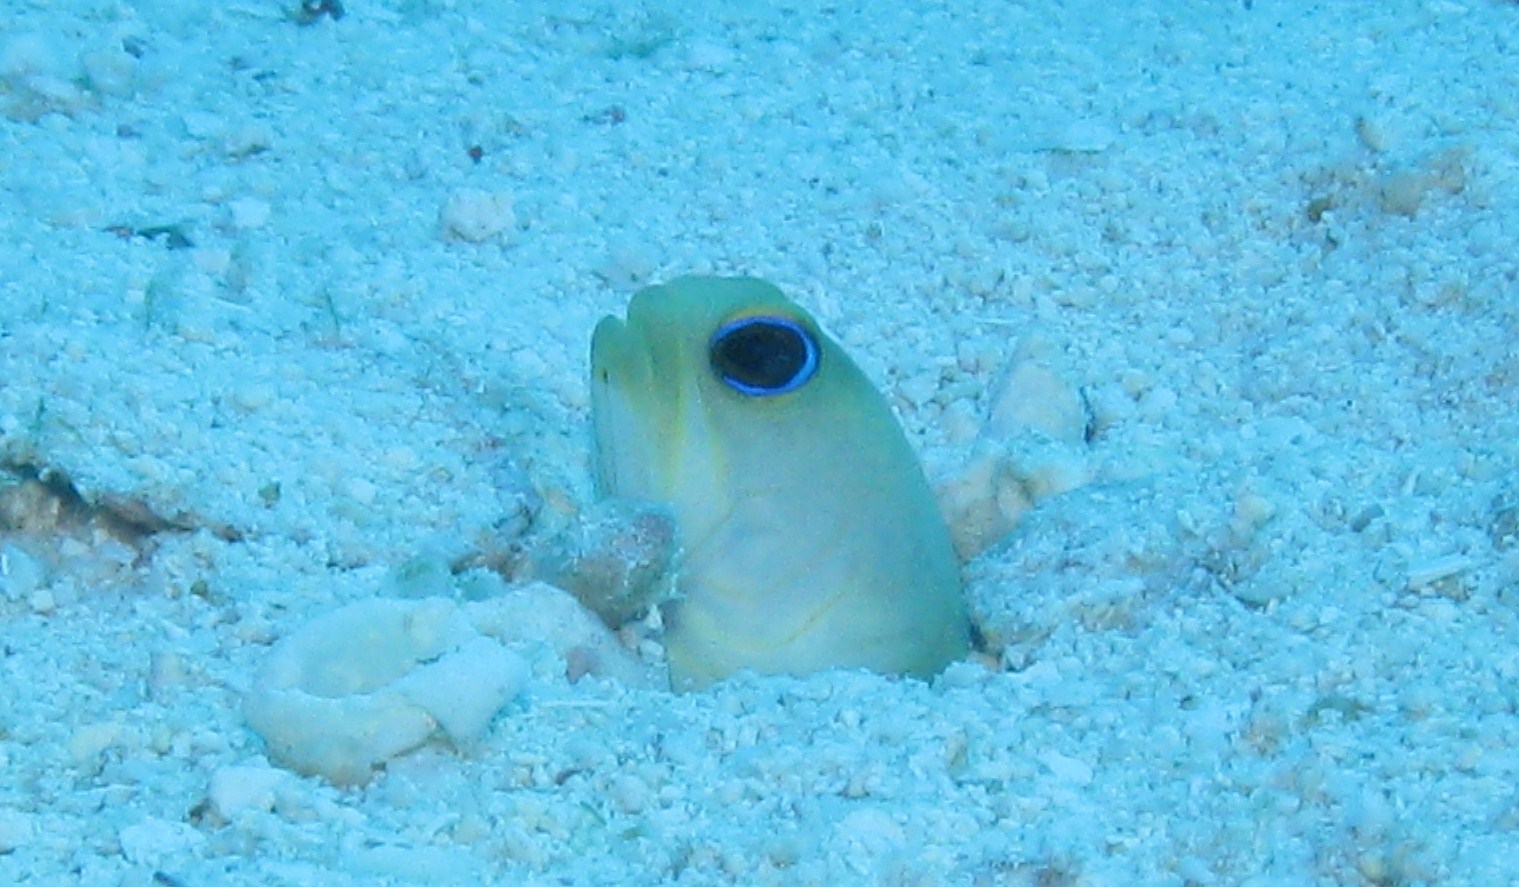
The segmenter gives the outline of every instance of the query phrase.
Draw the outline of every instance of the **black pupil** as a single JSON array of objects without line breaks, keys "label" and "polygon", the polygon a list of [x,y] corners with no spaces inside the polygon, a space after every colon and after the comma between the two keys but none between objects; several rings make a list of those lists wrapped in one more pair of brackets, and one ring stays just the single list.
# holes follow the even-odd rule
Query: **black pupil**
[{"label": "black pupil", "polygon": [[792,327],[762,320],[756,320],[729,330],[712,343],[710,356],[713,368],[723,378],[746,388],[764,391],[788,388],[807,367],[810,353],[809,344],[800,332]]}]

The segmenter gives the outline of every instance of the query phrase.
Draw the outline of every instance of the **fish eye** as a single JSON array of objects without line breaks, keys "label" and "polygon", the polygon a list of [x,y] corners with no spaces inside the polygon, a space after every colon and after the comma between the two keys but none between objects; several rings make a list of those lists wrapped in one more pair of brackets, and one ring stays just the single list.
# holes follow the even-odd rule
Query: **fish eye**
[{"label": "fish eye", "polygon": [[808,330],[793,320],[774,316],[747,316],[725,323],[713,334],[709,347],[709,358],[712,369],[725,384],[743,394],[760,397],[784,394],[798,389],[816,373],[819,361],[819,349],[815,338]]}]

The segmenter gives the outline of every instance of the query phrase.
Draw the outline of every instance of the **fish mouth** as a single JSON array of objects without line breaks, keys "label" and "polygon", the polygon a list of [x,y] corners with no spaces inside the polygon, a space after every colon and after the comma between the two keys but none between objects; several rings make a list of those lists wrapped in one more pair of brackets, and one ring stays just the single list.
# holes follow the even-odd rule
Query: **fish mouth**
[{"label": "fish mouth", "polygon": [[607,316],[597,324],[593,333],[590,353],[591,375],[590,383],[593,450],[593,481],[597,498],[616,496],[630,498],[648,486],[647,475],[651,469],[647,421],[642,419],[648,404],[637,396],[639,377],[647,374],[647,360],[638,360],[637,340],[622,319]]}]

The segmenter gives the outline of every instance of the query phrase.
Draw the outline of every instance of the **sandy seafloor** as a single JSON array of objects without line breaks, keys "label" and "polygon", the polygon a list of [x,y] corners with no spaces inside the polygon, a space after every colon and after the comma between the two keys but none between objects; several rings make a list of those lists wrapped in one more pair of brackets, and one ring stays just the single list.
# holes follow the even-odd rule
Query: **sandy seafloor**
[{"label": "sandy seafloor", "polygon": [[[6,470],[0,561],[0,880],[6,885],[685,884],[1119,885],[1508,884],[1519,878],[1519,6],[1488,1],[804,4],[348,2],[345,16],[299,25],[278,1],[4,0],[0,29],[0,458]],[[366,784],[341,788],[272,763],[242,709],[276,643],[337,606],[380,596],[512,594],[470,558],[571,526],[590,498],[586,364],[590,327],[642,285],[692,271],[769,277],[818,314],[886,392],[970,547],[967,590],[992,649],[930,684],[861,674],[742,679],[684,696],[584,671],[552,617],[498,638],[531,673],[481,735],[399,756]]]}]

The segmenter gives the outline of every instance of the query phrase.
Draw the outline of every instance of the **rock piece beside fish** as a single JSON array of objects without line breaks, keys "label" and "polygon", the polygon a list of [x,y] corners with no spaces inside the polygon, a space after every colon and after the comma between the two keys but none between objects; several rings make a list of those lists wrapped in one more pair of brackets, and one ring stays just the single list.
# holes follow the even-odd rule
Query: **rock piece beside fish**
[{"label": "rock piece beside fish", "polygon": [[303,774],[322,776],[339,785],[365,783],[382,764],[441,735],[456,744],[478,739],[497,712],[520,692],[529,677],[527,662],[475,629],[458,605],[441,597],[417,600],[375,599],[356,602],[314,619],[277,645],[244,703],[245,718],[266,743],[270,758]]}]

